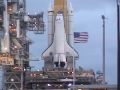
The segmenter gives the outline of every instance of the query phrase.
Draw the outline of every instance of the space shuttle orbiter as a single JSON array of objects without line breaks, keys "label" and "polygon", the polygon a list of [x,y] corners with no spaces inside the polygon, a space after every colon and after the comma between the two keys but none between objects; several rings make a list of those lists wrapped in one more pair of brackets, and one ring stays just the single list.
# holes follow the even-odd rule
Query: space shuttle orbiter
[{"label": "space shuttle orbiter", "polygon": [[[48,30],[49,28],[48,33],[48,43],[49,47],[43,52],[42,57],[44,60],[47,56],[48,57],[52,55],[53,62],[56,68],[57,67],[67,67],[67,64],[69,60],[70,59],[66,58],[71,56],[74,59],[78,58],[78,54],[72,46],[73,38],[72,38],[73,36],[71,28],[71,26],[70,26],[72,22],[71,23],[72,18],[71,20],[72,13],[71,15],[73,9],[70,8],[71,5],[68,6],[66,2],[67,7],[66,5],[66,7],[63,5],[64,7],[64,8],[62,6],[58,8],[58,7],[54,5],[56,4],[50,6],[48,13]],[[63,2],[67,0],[57,0],[60,2],[58,3]],[[63,4],[65,4],[63,3],[61,3],[61,5]],[[53,2],[56,3],[58,4],[57,2]],[[67,9],[68,10],[64,10],[66,9]],[[58,1],[56,0],[54,0],[56,1]],[[57,5],[59,6],[61,6],[59,5]]]}]

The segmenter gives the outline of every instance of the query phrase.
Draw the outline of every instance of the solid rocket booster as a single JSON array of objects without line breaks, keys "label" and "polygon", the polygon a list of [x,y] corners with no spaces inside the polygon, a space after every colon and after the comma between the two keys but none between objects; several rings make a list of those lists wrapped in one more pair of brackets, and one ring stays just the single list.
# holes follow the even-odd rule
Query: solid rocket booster
[{"label": "solid rocket booster", "polygon": [[68,41],[71,46],[73,46],[73,10],[71,2],[68,6],[69,7],[68,10],[68,25],[67,23],[68,27]]},{"label": "solid rocket booster", "polygon": [[49,27],[48,34],[48,46],[50,46],[53,40],[54,30],[54,13],[53,9],[54,11],[53,6],[50,2],[50,5],[48,9],[48,29]]}]

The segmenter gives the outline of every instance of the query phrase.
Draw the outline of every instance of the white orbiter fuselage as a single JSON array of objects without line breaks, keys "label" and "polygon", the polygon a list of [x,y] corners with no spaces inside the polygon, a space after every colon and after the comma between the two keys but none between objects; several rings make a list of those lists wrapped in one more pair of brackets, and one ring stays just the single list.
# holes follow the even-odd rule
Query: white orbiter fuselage
[{"label": "white orbiter fuselage", "polygon": [[[69,60],[66,58],[71,56],[75,58],[78,57],[78,53],[70,46],[73,46],[69,44],[72,42],[74,41],[67,42],[72,39],[70,38],[74,36],[68,36],[68,40],[67,38],[67,34],[68,35],[72,35],[68,33],[68,34],[66,32],[64,16],[63,11],[61,11],[61,10],[57,12],[56,16],[54,16],[54,17],[53,19],[53,15],[56,15],[54,14],[53,13],[53,9],[52,6],[49,10],[48,26],[49,29],[48,34],[48,39],[49,45],[48,43],[49,47],[43,52],[42,56],[44,60],[47,57],[51,56],[54,58],[52,58],[54,63],[56,67],[67,67],[67,63],[68,61]],[[71,22],[69,22],[71,19],[69,19],[68,22],[68,24],[71,25]],[[71,31],[71,28],[68,30]]]}]

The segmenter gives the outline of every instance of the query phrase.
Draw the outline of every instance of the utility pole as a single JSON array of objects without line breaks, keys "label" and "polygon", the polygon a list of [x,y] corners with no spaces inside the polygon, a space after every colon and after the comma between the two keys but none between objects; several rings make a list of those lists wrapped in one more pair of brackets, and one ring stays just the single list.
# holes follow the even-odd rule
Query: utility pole
[{"label": "utility pole", "polygon": [[102,65],[103,71],[103,84],[105,84],[105,17],[106,16],[102,15],[103,25],[103,67]]}]

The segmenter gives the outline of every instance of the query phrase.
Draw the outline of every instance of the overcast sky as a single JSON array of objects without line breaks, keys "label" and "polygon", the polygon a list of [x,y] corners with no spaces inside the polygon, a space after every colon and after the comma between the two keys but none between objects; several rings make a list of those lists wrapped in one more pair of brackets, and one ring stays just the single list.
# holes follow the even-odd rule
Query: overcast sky
[{"label": "overcast sky", "polygon": [[[105,15],[106,19],[106,81],[110,84],[116,84],[117,82],[117,39],[117,33],[116,14],[117,16],[116,9],[116,4],[115,0],[71,0],[74,10],[74,21],[73,25],[74,27],[74,31],[76,31],[80,32],[84,31],[89,33],[89,38],[87,43],[74,44],[79,54],[80,58],[77,62],[76,65],[76,67],[81,66],[85,69],[94,69],[96,73],[96,71],[101,70],[102,72],[102,22],[101,15]],[[32,58],[34,59],[35,58],[41,57],[41,53],[47,48],[47,29],[48,31],[47,24],[47,11],[49,4],[52,0],[27,0],[27,11],[31,14],[37,13],[43,11],[44,13],[44,18],[46,27],[45,28],[45,34],[41,35],[36,35],[30,34],[32,33],[27,34],[29,35],[28,37],[32,39],[34,43],[31,46],[31,50],[30,48]],[[31,62],[31,66],[35,66],[35,70],[36,69],[43,67],[43,61],[39,61],[41,62]]]}]

